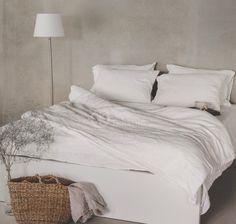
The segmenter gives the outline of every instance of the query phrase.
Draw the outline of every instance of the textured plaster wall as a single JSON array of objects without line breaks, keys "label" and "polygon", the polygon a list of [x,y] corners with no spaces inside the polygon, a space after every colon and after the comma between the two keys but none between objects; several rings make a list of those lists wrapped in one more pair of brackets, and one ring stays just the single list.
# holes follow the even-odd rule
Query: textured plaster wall
[{"label": "textured plaster wall", "polygon": [[3,81],[4,83],[3,76],[4,72],[3,63],[4,65],[3,60],[3,0],[0,0],[0,125],[3,120],[3,113],[2,115],[3,109],[2,111],[3,103]]},{"label": "textured plaster wall", "polygon": [[236,69],[236,0],[230,0],[104,0],[0,0],[0,124],[5,123],[10,120],[19,118],[20,114],[28,110],[44,107],[50,104],[50,81],[49,44],[47,39],[37,39],[32,36],[34,27],[35,15],[39,12],[57,12],[62,13],[65,27],[66,37],[54,40],[55,97],[57,102],[67,99],[70,84],[79,84],[89,89],[93,82],[91,68],[94,64],[103,63],[145,64],[156,60],[160,62],[160,67],[164,69],[166,63],[176,63],[190,66],[212,68],[225,68]]}]

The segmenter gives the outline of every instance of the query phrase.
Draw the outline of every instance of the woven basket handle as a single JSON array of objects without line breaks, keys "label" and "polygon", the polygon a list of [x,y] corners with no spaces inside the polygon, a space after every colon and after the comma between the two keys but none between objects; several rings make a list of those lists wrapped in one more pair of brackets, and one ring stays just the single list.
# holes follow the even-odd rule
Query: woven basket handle
[{"label": "woven basket handle", "polygon": [[[52,175],[46,177],[50,180],[51,179],[55,180],[57,184],[61,184],[58,178]],[[44,184],[40,175],[36,175],[36,176],[38,179],[40,184]]]},{"label": "woven basket handle", "polygon": [[43,184],[41,177],[37,174],[36,176],[38,179],[40,184]]}]

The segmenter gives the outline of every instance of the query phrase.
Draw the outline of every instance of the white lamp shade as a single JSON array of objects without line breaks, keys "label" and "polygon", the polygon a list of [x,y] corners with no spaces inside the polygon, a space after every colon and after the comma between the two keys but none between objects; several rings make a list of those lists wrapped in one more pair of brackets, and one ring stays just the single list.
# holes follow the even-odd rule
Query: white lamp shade
[{"label": "white lamp shade", "polygon": [[64,35],[64,31],[61,16],[60,14],[37,14],[36,20],[35,24],[34,37],[45,37],[49,38],[50,37],[63,37]]}]

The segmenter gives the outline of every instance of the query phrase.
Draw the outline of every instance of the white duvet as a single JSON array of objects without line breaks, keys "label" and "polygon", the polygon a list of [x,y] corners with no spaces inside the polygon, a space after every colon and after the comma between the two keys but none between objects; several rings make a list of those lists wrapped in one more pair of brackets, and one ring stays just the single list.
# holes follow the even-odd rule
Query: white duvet
[{"label": "white duvet", "polygon": [[[133,109],[103,100],[88,91],[81,89],[75,104],[67,102],[56,105],[42,111],[39,116],[48,121],[54,127],[55,133],[55,141],[51,146],[49,152],[43,155],[43,159],[50,159],[83,165],[123,170],[137,170],[148,171],[154,174],[162,175],[174,184],[178,185],[184,189],[188,194],[191,200],[196,203],[198,190],[204,185],[203,203],[202,212],[206,212],[209,207],[209,203],[207,191],[218,176],[231,164],[235,157],[235,155],[230,138],[223,124],[214,117],[208,113],[196,110],[173,107],[162,107],[155,105],[155,110],[148,112],[144,110]],[[28,112],[22,116],[22,119],[34,119],[35,113]]]}]

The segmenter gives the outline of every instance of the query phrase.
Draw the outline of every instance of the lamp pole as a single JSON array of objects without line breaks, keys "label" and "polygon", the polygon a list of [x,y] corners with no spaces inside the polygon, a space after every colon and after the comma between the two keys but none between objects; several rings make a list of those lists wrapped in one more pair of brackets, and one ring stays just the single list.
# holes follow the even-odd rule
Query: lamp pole
[{"label": "lamp pole", "polygon": [[53,47],[52,38],[60,37],[64,37],[64,31],[62,22],[61,15],[57,13],[38,13],[36,17],[34,35],[34,37],[47,38],[49,39],[50,51],[50,63],[51,69],[50,67],[51,83],[51,104],[54,105],[54,79],[53,60]]},{"label": "lamp pole", "polygon": [[53,71],[54,73],[53,66],[53,48],[52,43],[52,39],[50,36],[49,40],[50,46],[50,57],[51,73],[51,104],[54,105],[54,75]]}]

